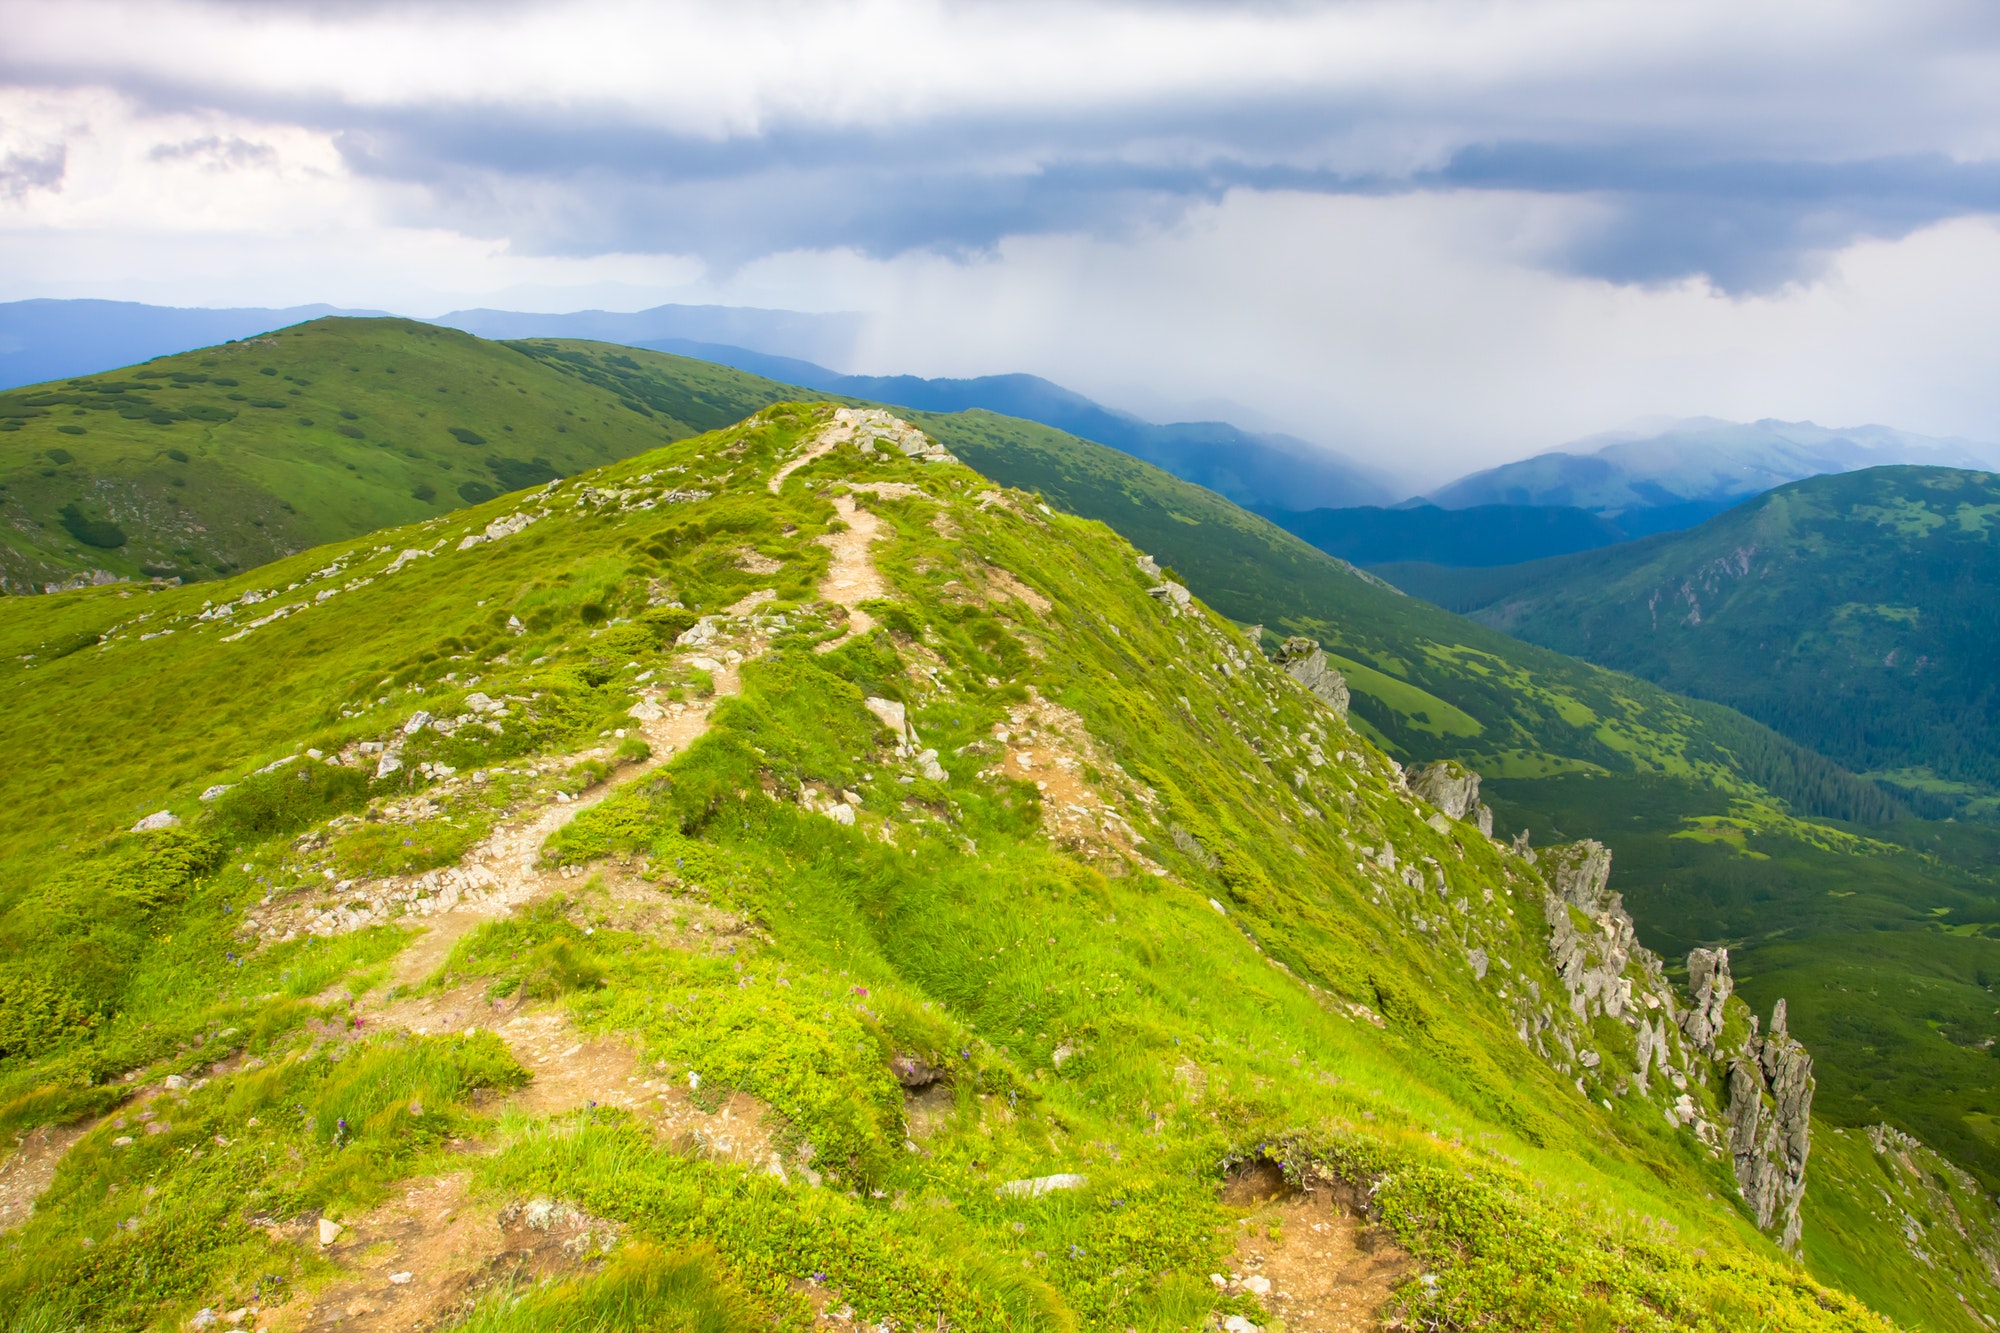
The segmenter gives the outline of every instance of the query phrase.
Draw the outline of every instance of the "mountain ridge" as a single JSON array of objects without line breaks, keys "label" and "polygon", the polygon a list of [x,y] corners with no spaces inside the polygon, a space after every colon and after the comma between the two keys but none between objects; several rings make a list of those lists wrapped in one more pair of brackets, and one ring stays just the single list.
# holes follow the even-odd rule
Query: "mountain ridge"
[{"label": "mountain ridge", "polygon": [[[56,1042],[0,1070],[14,1125],[89,1117],[0,1274],[16,1308],[120,1330],[216,1310],[453,1310],[510,1330],[575,1318],[623,1295],[667,1322],[811,1328],[822,1316],[985,1327],[1344,1326],[1267,1275],[1334,1243],[1388,1263],[1328,1289],[1336,1301],[1374,1291],[1391,1318],[1492,1326],[1875,1329],[1875,1316],[1786,1261],[1734,1200],[1790,1138],[1724,1140],[1725,1126],[1784,1112],[1706,1052],[1794,1069],[1792,1050],[1715,980],[1684,996],[1630,940],[1591,846],[1521,855],[1410,792],[1390,760],[1199,601],[1172,594],[1112,532],[961,467],[898,423],[808,402],[463,511],[317,549],[208,586],[94,589],[0,602],[1,663],[98,762],[73,774],[79,819],[33,848],[40,875],[5,901],[8,954],[92,958],[53,993],[0,990],[61,1017]],[[1896,1187],[1888,1209],[1835,1173],[1806,1193],[1806,1259],[1934,1327],[1979,1326],[1912,1264],[1873,1276],[1863,1256],[1897,1245],[1903,1185],[1885,1144],[1826,1151]],[[64,751],[16,730],[0,782],[65,765]],[[498,1244],[538,1266],[527,1295],[476,1265]],[[1976,1272],[1973,1245],[1944,1226],[1928,1244],[1955,1278]],[[95,647],[24,664],[14,646],[95,630]],[[470,1271],[422,1254],[428,1231],[469,1247]],[[113,886],[94,917],[66,913],[73,885]],[[173,698],[134,680],[189,681]],[[247,672],[271,707],[245,708]]]}]

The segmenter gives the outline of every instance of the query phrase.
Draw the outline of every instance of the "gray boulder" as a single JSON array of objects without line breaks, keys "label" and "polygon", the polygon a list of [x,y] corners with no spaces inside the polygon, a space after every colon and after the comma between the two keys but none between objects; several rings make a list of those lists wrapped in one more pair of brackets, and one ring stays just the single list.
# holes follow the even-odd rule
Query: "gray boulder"
[{"label": "gray boulder", "polygon": [[1350,690],[1345,678],[1328,660],[1322,648],[1311,639],[1295,636],[1284,641],[1274,659],[1278,665],[1323,701],[1344,720],[1348,714],[1350,701]]},{"label": "gray boulder", "polygon": [[1407,785],[1412,792],[1451,818],[1473,821],[1485,837],[1492,837],[1492,811],[1478,800],[1481,778],[1477,772],[1453,760],[1440,760],[1412,772],[1407,779]]}]

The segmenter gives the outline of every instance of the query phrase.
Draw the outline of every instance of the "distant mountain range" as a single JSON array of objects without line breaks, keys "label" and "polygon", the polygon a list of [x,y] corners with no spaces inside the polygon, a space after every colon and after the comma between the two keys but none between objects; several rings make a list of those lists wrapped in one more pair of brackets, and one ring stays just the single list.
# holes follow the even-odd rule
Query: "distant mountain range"
[{"label": "distant mountain range", "polygon": [[1581,440],[1567,448],[1468,475],[1430,493],[1425,500],[1447,510],[1500,504],[1568,506],[1618,518],[1650,510],[1678,511],[1679,521],[1661,523],[1645,530],[1662,531],[1691,525],[1750,496],[1808,477],[1891,464],[1976,468],[2000,467],[2000,446],[1956,438],[1927,437],[1876,424],[1832,430],[1809,422],[1762,420],[1746,424],[1696,416],[1654,430],[1614,432]]},{"label": "distant mountain range", "polygon": [[[807,388],[925,411],[983,410],[1036,422],[1113,447],[1262,514],[1330,553],[1360,565],[1415,561],[1455,567],[1494,566],[1603,547],[1650,534],[1689,528],[1765,490],[1807,477],[1893,463],[1972,468],[2000,467],[2000,446],[1923,436],[1875,425],[1838,430],[1776,419],[1743,424],[1702,417],[1586,438],[1559,450],[1469,475],[1400,505],[1390,476],[1292,435],[1251,431],[1223,421],[1152,423],[1027,373],[957,379],[850,375],[828,368],[852,354],[863,316],[724,306],[665,305],[638,312],[537,313],[478,308],[451,312],[428,321],[489,339],[588,338],[693,357]],[[31,300],[0,305],[0,388],[71,378],[336,314],[375,315],[329,307],[186,309],[107,301]]]},{"label": "distant mountain range", "polygon": [[1247,431],[1225,422],[1149,423],[1133,415],[1108,408],[1048,380],[1024,373],[961,379],[847,375],[807,362],[731,346],[664,338],[637,345],[718,363],[780,381],[917,410],[943,412],[982,410],[1033,421],[1113,447],[1247,507],[1289,509],[1385,504],[1396,494],[1388,477],[1294,436]]},{"label": "distant mountain range", "polygon": [[[1398,493],[1387,477],[1295,437],[1247,431],[1225,422],[1154,423],[1111,409],[1045,379],[1024,374],[945,379],[845,375],[809,358],[846,359],[859,333],[861,316],[738,307],[665,305],[643,311],[544,313],[469,308],[426,321],[494,340],[540,338],[591,339],[690,356],[820,391],[937,412],[980,409],[1036,421],[1122,450],[1244,505],[1295,509],[1388,504]],[[170,308],[123,302],[34,300],[0,305],[0,389],[74,377],[228,341],[334,314],[376,315],[326,306],[219,310]]]}]

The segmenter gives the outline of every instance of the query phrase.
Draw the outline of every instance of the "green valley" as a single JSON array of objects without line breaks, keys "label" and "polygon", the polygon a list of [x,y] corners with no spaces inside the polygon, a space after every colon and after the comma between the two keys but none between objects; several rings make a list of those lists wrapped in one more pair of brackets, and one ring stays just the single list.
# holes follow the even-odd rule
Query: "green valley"
[{"label": "green valley", "polygon": [[1727,704],[1856,772],[1868,773],[1933,813],[1990,814],[2000,807],[2000,712],[1989,670],[2000,621],[1999,478],[1984,472],[1904,466],[1817,477],[1772,490],[1691,530],[1550,560],[1477,572],[1401,566],[1389,571],[1407,589],[1524,639],[1656,682],[1678,692]]}]

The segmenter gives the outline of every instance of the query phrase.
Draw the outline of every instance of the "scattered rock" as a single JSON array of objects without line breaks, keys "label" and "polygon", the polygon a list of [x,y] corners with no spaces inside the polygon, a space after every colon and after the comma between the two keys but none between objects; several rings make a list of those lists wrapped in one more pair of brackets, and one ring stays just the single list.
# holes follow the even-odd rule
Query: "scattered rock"
[{"label": "scattered rock", "polygon": [[711,615],[700,617],[694,624],[677,636],[675,641],[678,646],[691,647],[703,646],[713,640],[719,632],[718,617]]},{"label": "scattered rock", "polygon": [[933,749],[926,749],[916,756],[916,762],[919,772],[926,780],[934,782],[943,782],[948,780],[948,774],[938,761],[937,751]]},{"label": "scattered rock", "polygon": [[322,1216],[318,1223],[318,1235],[319,1243],[323,1246],[332,1246],[344,1230],[344,1226]]},{"label": "scattered rock", "polygon": [[188,1320],[190,1327],[201,1329],[205,1329],[213,1326],[219,1321],[217,1313],[212,1308],[204,1307]]},{"label": "scattered rock", "polygon": [[181,822],[178,816],[170,811],[162,810],[146,816],[135,824],[131,831],[136,833],[155,831],[177,826]]},{"label": "scattered rock", "polygon": [[212,802],[233,788],[233,784],[215,784],[205,789],[200,795],[199,800],[205,803]]},{"label": "scattered rock", "polygon": [[904,1088],[913,1090],[927,1087],[936,1082],[942,1077],[942,1071],[915,1055],[899,1054],[891,1059],[891,1070]]},{"label": "scattered rock", "polygon": [[459,544],[457,549],[464,550],[486,542],[496,541],[518,533],[542,516],[537,513],[518,512],[490,522],[482,533],[468,535]]},{"label": "scattered rock", "polygon": [[[897,735],[899,752],[910,753],[917,741],[917,735],[908,722],[906,706],[900,702],[873,696],[864,698],[864,706],[888,728]],[[932,752],[934,762],[936,752]]]}]

